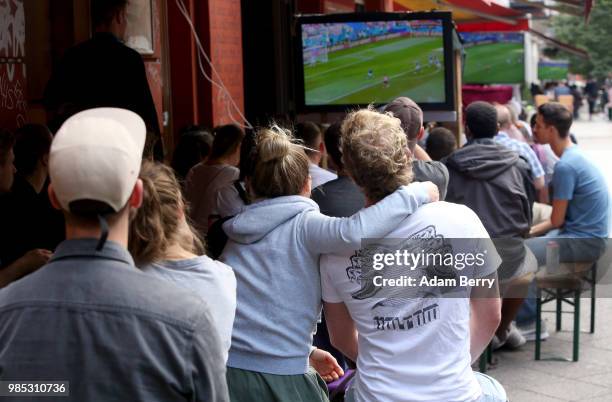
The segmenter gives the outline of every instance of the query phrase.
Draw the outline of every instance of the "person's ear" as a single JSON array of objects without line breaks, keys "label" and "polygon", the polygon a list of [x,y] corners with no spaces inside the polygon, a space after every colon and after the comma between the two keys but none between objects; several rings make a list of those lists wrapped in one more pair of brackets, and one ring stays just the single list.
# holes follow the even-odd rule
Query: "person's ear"
[{"label": "person's ear", "polygon": [[325,146],[323,141],[322,140],[319,144],[319,145],[318,149],[322,156],[325,152]]},{"label": "person's ear", "polygon": [[49,155],[48,153],[44,155],[43,156],[41,159],[41,164],[46,168],[48,167],[49,161]]},{"label": "person's ear", "polygon": [[62,208],[60,203],[54,191],[53,185],[51,182],[48,186],[48,194],[50,202],[54,209],[61,210]]},{"label": "person's ear", "polygon": [[311,196],[312,188],[312,178],[309,174],[308,177],[304,185],[304,186],[300,195],[304,196],[305,197],[309,197]]},{"label": "person's ear", "polygon": [[425,129],[422,125],[420,129],[420,130],[416,138],[417,140],[418,141],[422,139],[425,131]]},{"label": "person's ear", "polygon": [[132,193],[128,202],[128,205],[132,208],[137,209],[141,207],[143,201],[144,195],[144,190],[143,183],[141,179],[138,179],[134,186]]}]

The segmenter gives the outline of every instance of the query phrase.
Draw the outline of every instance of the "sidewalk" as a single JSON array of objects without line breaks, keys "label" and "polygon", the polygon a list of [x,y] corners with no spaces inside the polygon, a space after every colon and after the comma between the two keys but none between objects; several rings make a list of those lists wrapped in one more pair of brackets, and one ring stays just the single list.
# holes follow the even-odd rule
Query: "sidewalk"
[{"label": "sidewalk", "polygon": [[[590,299],[582,299],[581,308],[580,359],[577,363],[566,361],[534,361],[534,343],[530,342],[519,351],[500,351],[493,354],[497,364],[489,369],[487,373],[501,382],[505,388],[511,402],[536,402],[569,401],[612,402],[612,298],[599,298],[596,304],[596,326],[594,335],[588,333],[590,314]],[[572,131],[576,136],[581,147],[602,170],[612,189],[612,125],[599,116],[592,121],[580,121],[574,124]],[[554,332],[554,314],[547,312],[544,316],[550,336],[542,345],[542,358],[553,357],[564,357],[571,358],[572,346],[572,314],[563,314],[562,332]],[[612,283],[612,272],[608,272],[602,282]],[[601,292],[599,287],[598,294],[612,295],[612,291]],[[544,306],[547,311],[553,307]],[[568,306],[564,306],[564,311],[568,311]]]}]

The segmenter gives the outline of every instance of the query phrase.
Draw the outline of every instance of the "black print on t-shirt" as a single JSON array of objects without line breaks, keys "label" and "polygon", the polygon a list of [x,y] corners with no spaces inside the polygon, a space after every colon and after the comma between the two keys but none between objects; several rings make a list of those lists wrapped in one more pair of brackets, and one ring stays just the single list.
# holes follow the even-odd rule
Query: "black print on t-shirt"
[{"label": "black print on t-shirt", "polygon": [[423,277],[445,279],[457,279],[458,273],[452,266],[423,264],[411,270],[401,265],[393,265],[387,266],[382,270],[373,269],[374,255],[382,253],[394,253],[398,250],[406,250],[410,253],[441,254],[453,253],[453,248],[443,235],[437,234],[435,226],[431,225],[419,230],[406,239],[395,245],[381,244],[370,244],[358,251],[350,258],[351,266],[346,268],[346,275],[350,282],[358,284],[361,288],[350,295],[355,299],[363,300],[375,297],[379,299],[373,309],[383,306],[404,306],[412,300],[418,298],[440,297],[444,288],[419,286],[411,287],[399,287],[395,289],[378,287],[374,285],[374,277],[382,275],[387,278],[399,278],[405,275],[410,275],[419,280]]},{"label": "black print on t-shirt", "polygon": [[391,316],[375,316],[374,319],[378,330],[408,330],[425,325],[440,318],[439,305],[435,303],[415,312],[414,313],[403,317]]}]

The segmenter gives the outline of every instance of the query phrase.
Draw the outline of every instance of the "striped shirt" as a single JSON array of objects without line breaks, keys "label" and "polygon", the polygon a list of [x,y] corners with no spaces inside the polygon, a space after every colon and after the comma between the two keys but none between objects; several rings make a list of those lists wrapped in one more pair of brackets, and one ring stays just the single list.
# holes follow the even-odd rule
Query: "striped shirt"
[{"label": "striped shirt", "polygon": [[521,156],[526,159],[531,169],[534,180],[535,179],[545,176],[545,173],[543,168],[535,153],[527,143],[518,141],[509,137],[507,133],[500,131],[494,138],[496,142],[516,152]]}]

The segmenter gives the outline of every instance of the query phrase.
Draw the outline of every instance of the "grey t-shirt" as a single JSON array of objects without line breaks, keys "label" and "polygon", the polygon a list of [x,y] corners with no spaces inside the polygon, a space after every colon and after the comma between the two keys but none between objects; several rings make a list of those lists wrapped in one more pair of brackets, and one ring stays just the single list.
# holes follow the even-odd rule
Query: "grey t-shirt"
[{"label": "grey t-shirt", "polygon": [[414,160],[412,163],[414,177],[413,181],[418,182],[432,181],[438,188],[440,197],[439,198],[440,201],[445,200],[449,179],[449,175],[448,170],[443,163],[436,161],[430,161]]}]

